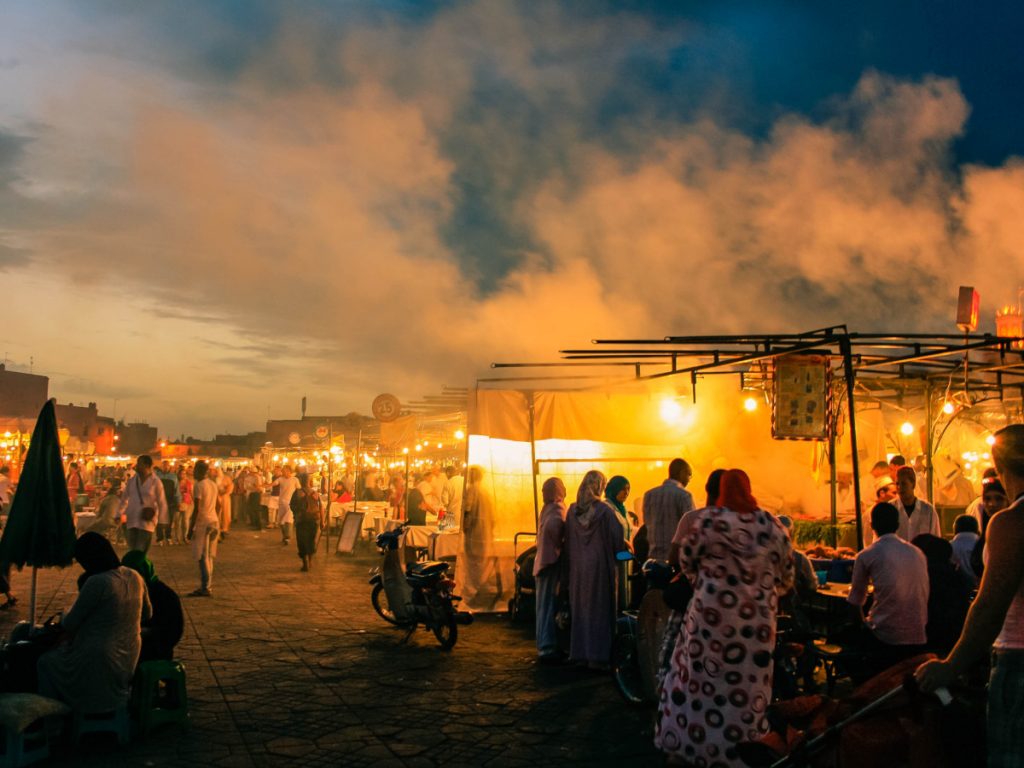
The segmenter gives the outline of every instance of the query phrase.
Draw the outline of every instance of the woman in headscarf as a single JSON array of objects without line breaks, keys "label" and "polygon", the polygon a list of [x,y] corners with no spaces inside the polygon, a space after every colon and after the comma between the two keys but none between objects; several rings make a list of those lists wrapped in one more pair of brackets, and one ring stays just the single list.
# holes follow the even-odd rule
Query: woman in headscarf
[{"label": "woman in headscarf", "polygon": [[539,660],[543,663],[557,661],[561,656],[558,646],[555,620],[559,593],[564,591],[564,563],[561,557],[563,547],[566,509],[564,502],[566,490],[561,478],[551,477],[546,480],[541,488],[544,505],[540,515],[536,552],[533,570],[535,582],[536,618],[536,642]]},{"label": "woman in headscarf", "polygon": [[172,660],[174,648],[182,637],[184,626],[184,618],[180,599],[176,592],[164,582],[158,579],[153,564],[143,551],[129,550],[123,558],[121,564],[137,572],[145,583],[152,610],[150,619],[141,622],[141,636],[142,642],[139,663],[154,660]]},{"label": "woman in headscarf", "polygon": [[610,661],[615,622],[616,590],[616,554],[628,548],[622,534],[622,529],[614,510],[601,499],[605,484],[604,474],[592,469],[584,477],[579,487],[576,501],[567,511],[565,527],[565,550],[569,563],[570,643],[570,659],[582,663],[595,670],[608,670]]},{"label": "woman in headscarf", "polygon": [[631,489],[628,479],[620,475],[616,475],[609,480],[605,489],[605,498],[607,502],[615,511],[622,525],[625,541],[631,542],[633,533],[633,526],[637,517],[626,509],[625,502],[629,495]]},{"label": "woman in headscarf", "polygon": [[61,624],[69,640],[41,656],[38,662],[39,691],[42,695],[62,700],[79,712],[109,712],[127,703],[132,679],[141,648],[140,623],[151,616],[151,607],[142,578],[135,571],[122,566],[109,541],[99,533],[87,532],[75,544],[75,558],[84,569],[78,597]]},{"label": "woman in headscarf", "polygon": [[665,752],[695,766],[720,766],[743,765],[735,749],[740,742],[759,739],[767,730],[766,709],[771,699],[772,665],[778,597],[793,584],[793,568],[789,538],[778,519],[758,507],[747,476],[742,470],[728,470],[722,475],[717,506],[696,511],[683,544],[680,561],[684,573],[694,584],[694,594],[686,613],[683,630],[676,643],[670,668],[661,683],[655,745]]}]

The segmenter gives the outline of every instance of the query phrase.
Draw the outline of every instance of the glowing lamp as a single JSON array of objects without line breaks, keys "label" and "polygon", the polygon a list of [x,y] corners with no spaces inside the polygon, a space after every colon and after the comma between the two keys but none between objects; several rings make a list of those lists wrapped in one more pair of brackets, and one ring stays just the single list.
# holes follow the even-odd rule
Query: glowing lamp
[{"label": "glowing lamp", "polygon": [[409,452],[409,451],[408,447],[404,447],[402,450],[403,454],[408,454]]},{"label": "glowing lamp", "polygon": [[417,452],[421,452],[422,450],[422,445],[418,444],[414,447]]},{"label": "glowing lamp", "polygon": [[752,397],[747,397],[744,401],[744,409],[749,412],[753,412],[757,410],[758,406],[757,398]]},{"label": "glowing lamp", "polygon": [[454,434],[455,439],[457,440],[461,440],[465,439],[465,434],[463,430],[459,429]]},{"label": "glowing lamp", "polygon": [[914,432],[914,426],[908,421],[902,424],[900,428],[901,433],[906,436],[911,436]]},{"label": "glowing lamp", "polygon": [[985,442],[990,446],[993,446],[997,439],[993,436],[995,435],[990,435],[985,438]]},{"label": "glowing lamp", "polygon": [[944,404],[942,408],[943,413],[950,415],[954,413],[955,408],[952,402],[947,400]]},{"label": "glowing lamp", "polygon": [[660,415],[663,421],[670,424],[678,422],[682,415],[682,407],[675,399],[667,398],[660,404]]}]

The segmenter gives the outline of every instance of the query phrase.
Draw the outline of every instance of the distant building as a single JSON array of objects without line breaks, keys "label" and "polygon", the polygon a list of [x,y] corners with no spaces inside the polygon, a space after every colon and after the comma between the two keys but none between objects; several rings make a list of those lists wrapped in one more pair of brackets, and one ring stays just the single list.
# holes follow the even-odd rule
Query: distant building
[{"label": "distant building", "polygon": [[122,421],[117,423],[116,442],[116,453],[133,456],[143,453],[154,453],[158,448],[158,429],[145,423],[126,423]]},{"label": "distant building", "polygon": [[38,375],[7,370],[5,364],[0,364],[0,418],[27,420],[33,425],[48,397],[48,377]]},{"label": "distant building", "polygon": [[375,419],[355,413],[351,413],[345,416],[309,416],[296,420],[271,420],[267,422],[265,442],[269,442],[276,448],[316,448],[325,444],[332,433],[335,441],[339,443],[343,436],[347,447],[355,448],[360,429],[365,439],[372,431],[375,436],[379,432],[378,423]]}]

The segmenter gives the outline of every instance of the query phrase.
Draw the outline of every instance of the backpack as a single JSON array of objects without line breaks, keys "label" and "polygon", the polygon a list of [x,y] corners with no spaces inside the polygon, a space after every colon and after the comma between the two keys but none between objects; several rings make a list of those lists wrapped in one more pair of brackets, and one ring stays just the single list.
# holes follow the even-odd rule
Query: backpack
[{"label": "backpack", "polygon": [[294,493],[290,501],[289,506],[295,517],[296,522],[319,522],[320,513],[319,502],[312,494],[300,489]]}]

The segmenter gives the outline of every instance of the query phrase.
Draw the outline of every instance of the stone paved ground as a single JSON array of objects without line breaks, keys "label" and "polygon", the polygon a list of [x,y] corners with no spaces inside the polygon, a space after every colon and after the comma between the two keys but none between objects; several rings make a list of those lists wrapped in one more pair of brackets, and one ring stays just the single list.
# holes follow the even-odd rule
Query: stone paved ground
[{"label": "stone paved ground", "polygon": [[[484,616],[461,631],[454,651],[441,652],[432,634],[420,630],[405,645],[400,642],[405,633],[382,622],[370,606],[367,573],[377,560],[369,549],[357,557],[319,553],[313,573],[301,573],[294,549],[281,546],[278,531],[254,532],[238,528],[222,546],[216,566],[213,598],[184,599],[187,627],[177,654],[187,668],[192,727],[186,734],[170,725],[124,748],[99,737],[79,753],[65,753],[50,760],[49,765],[124,766],[377,766],[531,766],[579,763],[645,765],[663,764],[652,745],[651,714],[625,705],[609,677],[567,667],[549,668],[535,665],[531,631],[500,616]],[[159,576],[183,595],[197,586],[197,570],[186,546],[154,548],[151,553]],[[78,567],[39,572],[41,618],[73,603]],[[21,604],[0,616],[0,632],[27,616],[29,577],[28,570],[12,578]]]}]

